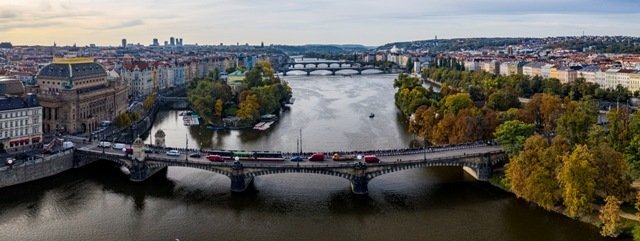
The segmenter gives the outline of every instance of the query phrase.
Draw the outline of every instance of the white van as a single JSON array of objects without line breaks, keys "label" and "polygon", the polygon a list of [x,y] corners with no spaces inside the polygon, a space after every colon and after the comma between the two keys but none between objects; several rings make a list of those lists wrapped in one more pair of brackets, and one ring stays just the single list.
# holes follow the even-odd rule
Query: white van
[{"label": "white van", "polygon": [[99,141],[98,147],[110,148],[111,147],[111,143],[106,141],[101,141],[100,143]]},{"label": "white van", "polygon": [[69,141],[65,141],[64,143],[63,141],[62,149],[65,150],[73,149],[74,147],[74,143]]}]

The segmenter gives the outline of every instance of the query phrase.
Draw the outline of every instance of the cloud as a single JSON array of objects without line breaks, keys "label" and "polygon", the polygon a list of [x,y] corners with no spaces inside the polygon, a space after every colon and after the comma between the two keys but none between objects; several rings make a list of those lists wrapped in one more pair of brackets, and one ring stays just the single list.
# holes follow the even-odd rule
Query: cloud
[{"label": "cloud", "polygon": [[114,30],[128,28],[137,26],[144,25],[144,21],[140,19],[133,19],[135,20],[126,21],[109,27],[103,28],[109,30]]},{"label": "cloud", "polygon": [[21,0],[10,4],[0,6],[0,32],[15,42],[26,44],[49,43],[57,40],[62,35],[34,36],[30,29],[58,33],[62,31],[79,43],[116,44],[123,37],[135,42],[149,43],[152,38],[166,39],[170,36],[183,37],[187,43],[234,43],[238,42],[299,44],[310,43],[361,43],[373,45],[394,41],[431,38],[436,34],[441,37],[494,36],[540,36],[569,34],[583,31],[594,34],[640,35],[640,24],[630,20],[637,19],[640,12],[640,0],[458,0],[452,1],[430,0],[405,0],[400,3],[386,0],[271,0],[267,2],[260,0],[193,0],[187,1],[159,0]]}]

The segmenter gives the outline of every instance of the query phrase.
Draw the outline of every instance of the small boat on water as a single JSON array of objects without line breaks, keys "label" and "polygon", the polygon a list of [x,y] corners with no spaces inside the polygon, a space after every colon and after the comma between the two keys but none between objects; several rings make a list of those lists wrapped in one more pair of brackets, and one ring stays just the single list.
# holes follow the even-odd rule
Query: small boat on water
[{"label": "small boat on water", "polygon": [[374,113],[370,113],[369,118],[374,118],[375,117]]}]

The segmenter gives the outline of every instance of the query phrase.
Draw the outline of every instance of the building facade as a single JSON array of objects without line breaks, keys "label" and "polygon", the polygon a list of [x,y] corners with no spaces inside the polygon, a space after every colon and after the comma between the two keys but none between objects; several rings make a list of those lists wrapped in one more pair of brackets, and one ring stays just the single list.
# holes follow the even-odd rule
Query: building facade
[{"label": "building facade", "polygon": [[21,151],[27,149],[35,148],[39,147],[42,139],[42,109],[35,94],[25,94],[24,86],[19,80],[0,76],[0,153]]},{"label": "building facade", "polygon": [[95,131],[104,120],[112,121],[120,114],[125,112],[128,104],[128,87],[119,77],[110,79],[105,69],[100,65],[94,62],[93,58],[54,58],[53,62],[40,70],[37,76],[37,91],[42,109],[43,133],[85,133]]}]

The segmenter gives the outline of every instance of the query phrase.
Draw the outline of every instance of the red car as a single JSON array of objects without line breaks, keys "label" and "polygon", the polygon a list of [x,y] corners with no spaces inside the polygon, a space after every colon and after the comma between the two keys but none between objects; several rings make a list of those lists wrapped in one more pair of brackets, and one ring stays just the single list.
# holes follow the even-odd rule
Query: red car
[{"label": "red car", "polygon": [[315,153],[309,157],[309,161],[324,161],[325,159],[324,153]]},{"label": "red car", "polygon": [[224,162],[224,159],[219,155],[209,155],[208,154],[207,159],[213,162]]},{"label": "red car", "polygon": [[374,155],[365,155],[364,157],[364,161],[367,163],[379,163],[380,161],[381,160]]}]

